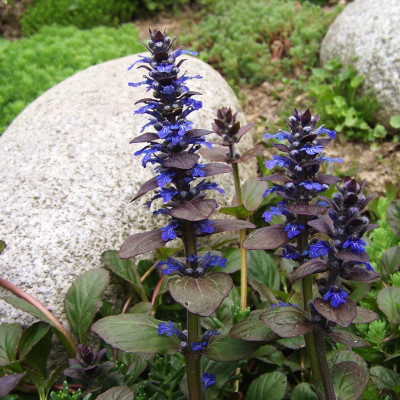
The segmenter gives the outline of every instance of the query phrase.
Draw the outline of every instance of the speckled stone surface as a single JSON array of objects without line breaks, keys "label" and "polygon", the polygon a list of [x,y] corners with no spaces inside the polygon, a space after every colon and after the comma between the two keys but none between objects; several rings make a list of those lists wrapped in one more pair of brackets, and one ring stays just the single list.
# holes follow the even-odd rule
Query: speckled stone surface
[{"label": "speckled stone surface", "polygon": [[347,6],[331,25],[327,34],[323,41],[321,49],[321,59],[324,63],[337,55],[346,64],[356,57],[354,65],[359,74],[365,77],[364,89],[367,91],[373,89],[381,106],[381,110],[376,115],[378,121],[387,126],[392,115],[400,114],[400,0],[356,0]]},{"label": "speckled stone surface", "polygon": [[[136,54],[91,67],[74,75],[46,92],[23,111],[0,138],[0,238],[9,245],[0,256],[1,276],[22,288],[42,302],[65,323],[63,299],[71,283],[85,271],[102,265],[100,258],[102,252],[109,249],[118,249],[130,234],[151,229],[156,225],[166,224],[161,216],[157,222],[143,204],[150,196],[131,204],[130,200],[144,182],[154,176],[151,168],[142,169],[140,158],[132,155],[141,145],[129,145],[129,141],[138,134],[147,117],[133,115],[135,101],[147,96],[145,89],[128,87],[128,82],[142,81],[143,69],[127,71],[127,67],[137,59]],[[222,106],[229,106],[238,111],[240,107],[235,95],[221,76],[208,65],[191,57],[181,67],[192,75],[200,74],[204,78],[189,81],[189,88],[204,94],[195,98],[204,102],[204,108],[190,115],[195,127],[209,129],[217,109]],[[17,311],[0,299],[0,322],[19,322],[25,324],[33,321],[28,315]],[[230,204],[234,190],[231,175],[219,175],[215,180],[227,191],[226,197],[213,193],[220,205]],[[242,164],[242,178],[247,179],[257,174],[252,162]],[[247,134],[238,150],[245,150],[252,146],[251,134]],[[0,290],[0,298],[7,293]]]}]

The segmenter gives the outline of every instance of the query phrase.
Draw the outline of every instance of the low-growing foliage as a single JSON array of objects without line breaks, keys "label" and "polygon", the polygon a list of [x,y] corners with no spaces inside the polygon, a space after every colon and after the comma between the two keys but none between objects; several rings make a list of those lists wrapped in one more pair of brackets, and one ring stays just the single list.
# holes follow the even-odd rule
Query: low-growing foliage
[{"label": "low-growing foliage", "polygon": [[315,102],[315,106],[319,111],[326,124],[345,135],[350,140],[359,140],[367,142],[371,142],[385,137],[387,133],[385,127],[380,124],[375,124],[373,116],[374,112],[378,110],[379,106],[378,102],[372,91],[361,95],[360,88],[364,80],[363,76],[358,75],[354,67],[350,65],[345,67],[336,59],[326,63],[323,68],[313,68],[312,72],[307,88],[309,95]]},{"label": "low-growing foliage", "polygon": [[0,38],[0,107],[2,111],[0,117],[0,133],[2,133],[15,117],[32,101],[45,91],[75,73],[92,65],[141,51],[140,45],[137,44],[138,33],[133,25],[125,24],[118,29],[103,27],[98,27],[91,30],[82,31],[74,27],[63,27],[55,25],[43,27],[38,33],[30,37],[11,42]]},{"label": "low-growing foliage", "polygon": [[198,25],[191,26],[192,33],[181,40],[184,44],[190,42],[192,46],[199,50],[202,58],[221,72],[228,78],[228,82],[233,85],[242,83],[259,84],[263,82],[281,78],[284,74],[294,74],[298,76],[305,70],[318,65],[318,54],[321,41],[330,23],[335,16],[335,12],[323,12],[320,7],[308,2],[301,3],[291,0],[255,0],[234,2],[226,0],[208,3],[210,8]]}]

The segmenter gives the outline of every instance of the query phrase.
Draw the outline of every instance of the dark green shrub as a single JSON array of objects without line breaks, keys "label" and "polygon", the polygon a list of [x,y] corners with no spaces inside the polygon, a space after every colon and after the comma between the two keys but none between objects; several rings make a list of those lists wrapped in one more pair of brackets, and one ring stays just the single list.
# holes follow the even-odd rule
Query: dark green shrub
[{"label": "dark green shrub", "polygon": [[199,51],[201,57],[223,73],[231,84],[245,83],[258,84],[264,81],[271,81],[289,74],[301,75],[302,71],[317,65],[320,43],[335,13],[324,13],[321,8],[308,2],[301,4],[292,0],[254,0],[233,2],[226,0],[217,1],[203,0],[210,12],[206,14],[200,23],[191,27],[192,33],[182,40]]},{"label": "dark green shrub", "polygon": [[12,42],[0,39],[0,107],[2,111],[0,115],[0,132],[4,131],[8,125],[27,105],[46,90],[75,73],[92,65],[142,51],[142,47],[137,44],[138,33],[133,25],[122,25],[119,29],[102,27],[95,28],[87,31],[81,31],[74,27],[63,27],[53,25],[41,29],[39,33],[27,38]]},{"label": "dark green shrub", "polygon": [[378,101],[372,92],[362,95],[360,92],[360,86],[363,81],[363,77],[358,75],[355,69],[351,66],[344,68],[338,60],[332,60],[325,65],[324,68],[314,68],[308,84],[309,95],[315,100],[315,108],[319,110],[322,118],[326,124],[336,131],[346,135],[351,140],[373,141],[377,139],[383,139],[386,135],[386,130],[382,125],[374,123],[373,114],[379,107]]},{"label": "dark green shrub", "polygon": [[138,2],[137,0],[37,0],[30,5],[20,21],[23,33],[26,35],[30,35],[38,31],[42,26],[54,23],[65,26],[68,25],[73,25],[81,29],[87,29],[101,25],[111,25],[116,26],[122,22],[126,22],[130,20]]}]

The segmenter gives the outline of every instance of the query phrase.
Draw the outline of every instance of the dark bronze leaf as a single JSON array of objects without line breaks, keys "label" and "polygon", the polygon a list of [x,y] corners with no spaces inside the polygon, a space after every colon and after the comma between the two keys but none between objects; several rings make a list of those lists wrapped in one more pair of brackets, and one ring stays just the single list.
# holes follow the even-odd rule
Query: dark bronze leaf
[{"label": "dark bronze leaf", "polygon": [[343,330],[335,329],[334,331],[327,334],[326,336],[328,337],[335,342],[337,342],[344,345],[348,347],[354,348],[365,347],[369,346],[369,344],[361,338],[358,336],[350,332]]},{"label": "dark bronze leaf", "polygon": [[182,203],[178,206],[173,207],[168,213],[171,216],[180,219],[191,221],[198,221],[206,219],[213,213],[218,203],[213,199],[196,199],[189,202]]},{"label": "dark bronze leaf", "polygon": [[370,323],[378,319],[379,315],[373,311],[369,309],[357,306],[357,315],[355,319],[354,318],[353,323],[359,324],[363,324]]},{"label": "dark bronze leaf", "polygon": [[118,254],[121,259],[125,259],[134,257],[141,254],[154,250],[161,246],[165,244],[165,243],[161,237],[162,229],[155,229],[157,230],[148,231],[134,234],[129,237],[121,247]]},{"label": "dark bronze leaf", "polygon": [[135,201],[138,198],[144,194],[148,192],[157,188],[158,186],[156,177],[153,177],[142,185],[142,186],[136,194],[132,199],[131,202]]},{"label": "dark bronze leaf", "polygon": [[273,181],[286,183],[291,181],[290,179],[280,174],[272,174],[270,175],[261,177],[260,180],[263,181]]},{"label": "dark bronze leaf", "polygon": [[254,123],[250,123],[246,125],[242,127],[241,127],[236,135],[236,137],[238,141],[248,132],[256,125]]},{"label": "dark bronze leaf", "polygon": [[204,136],[214,133],[214,132],[210,130],[200,129],[194,129],[186,131],[186,136],[194,138]]},{"label": "dark bronze leaf", "polygon": [[250,233],[245,240],[243,244],[243,248],[251,250],[266,249],[274,249],[286,245],[290,240],[286,234],[284,225],[275,225],[257,229]]},{"label": "dark bronze leaf", "polygon": [[318,259],[314,259],[314,260],[309,261],[295,269],[291,277],[291,283],[293,284],[295,281],[311,274],[325,271],[327,269],[327,265],[322,261]]},{"label": "dark bronze leaf", "polygon": [[367,262],[369,261],[369,257],[367,253],[366,252],[362,253],[353,253],[349,251],[346,251],[348,250],[337,253],[337,257],[342,260],[345,261],[353,261],[362,263],[363,262]]},{"label": "dark bronze leaf", "polygon": [[272,146],[279,150],[283,152],[289,153],[290,151],[289,147],[283,144],[279,143],[276,143],[272,144]]},{"label": "dark bronze leaf", "polygon": [[318,204],[312,204],[306,205],[297,204],[295,205],[288,205],[287,208],[291,212],[303,215],[308,215],[313,216],[321,214],[325,211],[326,211],[326,207]]},{"label": "dark bronze leaf", "polygon": [[323,233],[331,237],[333,237],[332,226],[332,221],[328,218],[323,218],[326,216],[323,216],[323,217],[316,220],[310,221],[309,220],[308,225],[315,229],[318,233],[319,232]]},{"label": "dark bronze leaf", "polygon": [[213,149],[204,148],[199,151],[200,155],[208,160],[213,161],[226,161],[229,154],[229,151],[223,147],[217,146],[219,147],[213,147]]},{"label": "dark bronze leaf", "polygon": [[330,184],[335,184],[341,181],[341,178],[336,177],[332,175],[324,174],[319,174],[316,179],[317,182],[323,184],[332,185]]},{"label": "dark bronze leaf", "polygon": [[313,325],[306,316],[303,310],[296,307],[288,306],[282,307],[275,307],[261,314],[259,318],[275,333],[282,337],[294,337],[308,333],[313,330]]},{"label": "dark bronze leaf", "polygon": [[337,307],[331,306],[330,302],[318,297],[314,299],[313,304],[317,311],[330,321],[336,322],[338,324],[343,327],[347,327],[352,323],[355,318],[357,314],[357,307],[355,303],[350,299],[346,299],[346,303],[342,303]]},{"label": "dark bronze leaf", "polygon": [[196,164],[200,158],[199,155],[195,154],[185,153],[180,153],[182,154],[177,154],[172,156],[164,161],[163,160],[162,166],[165,167],[170,168],[170,167],[179,169],[183,169],[187,170],[193,168]]},{"label": "dark bronze leaf", "polygon": [[374,280],[380,278],[380,275],[374,271],[370,271],[368,270],[363,266],[356,265],[351,267],[349,271],[342,272],[340,275],[343,279],[348,280],[359,282],[366,282]]},{"label": "dark bronze leaf", "polygon": [[210,315],[219,307],[222,302],[228,295],[233,285],[232,278],[227,273],[219,272],[197,278],[187,276],[175,278],[171,278],[168,282],[169,291],[172,297],[187,310],[197,315],[205,317]]},{"label": "dark bronze leaf", "polygon": [[228,231],[235,231],[243,229],[253,229],[257,227],[253,224],[249,222],[241,220],[230,220],[216,219],[211,221],[214,228],[214,233],[218,233]]},{"label": "dark bronze leaf", "polygon": [[240,163],[248,160],[252,158],[260,155],[265,151],[265,147],[262,145],[258,145],[251,149],[249,150],[243,154],[242,155],[242,156],[231,162],[234,163]]},{"label": "dark bronze leaf", "polygon": [[154,141],[159,139],[158,135],[155,133],[145,133],[145,134],[138,136],[128,143],[131,143],[129,144],[138,143],[149,142]]},{"label": "dark bronze leaf", "polygon": [[228,173],[232,171],[232,167],[226,164],[218,163],[209,163],[208,165],[207,163],[203,169],[204,174],[205,177],[209,176],[220,175],[218,174]]}]

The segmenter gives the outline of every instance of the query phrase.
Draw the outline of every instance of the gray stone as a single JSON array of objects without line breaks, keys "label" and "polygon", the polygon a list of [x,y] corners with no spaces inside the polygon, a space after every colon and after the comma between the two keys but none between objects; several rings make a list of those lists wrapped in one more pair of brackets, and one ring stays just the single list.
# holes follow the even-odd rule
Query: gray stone
[{"label": "gray stone", "polygon": [[323,41],[320,55],[323,63],[338,55],[344,64],[348,64],[355,57],[357,58],[354,65],[358,73],[366,78],[363,87],[365,91],[373,89],[381,106],[376,116],[377,120],[388,128],[390,117],[400,113],[400,0],[356,0],[347,6],[330,27],[326,36]]},{"label": "gray stone", "polygon": [[[154,176],[151,167],[143,169],[139,157],[134,157],[132,153],[143,146],[129,144],[147,120],[146,116],[133,116],[135,101],[147,96],[145,89],[128,87],[128,82],[142,81],[143,69],[126,70],[138,57],[133,55],[88,68],[67,79],[46,92],[23,111],[0,138],[0,238],[9,245],[0,256],[1,277],[24,289],[48,307],[61,321],[65,322],[63,299],[71,283],[85,271],[102,265],[100,255],[105,250],[118,249],[130,234],[151,229],[156,226],[165,225],[165,217],[155,219],[143,204],[150,196],[131,204],[130,200],[144,182]],[[190,89],[204,93],[194,98],[203,100],[204,108],[190,115],[195,127],[209,129],[217,109],[224,105],[240,111],[237,98],[222,77],[204,62],[191,57],[184,65],[190,75],[201,74],[203,78],[189,81]],[[31,322],[31,318],[0,300],[0,322],[19,322],[25,324]],[[226,196],[213,193],[220,205],[228,205],[233,197],[234,187],[229,173],[215,179],[227,192]],[[255,163],[250,162],[242,168],[242,178],[247,179],[256,175]],[[244,150],[253,146],[250,133],[238,149]],[[0,294],[3,298],[6,290],[0,290]],[[241,122],[245,123],[242,113]]]}]

